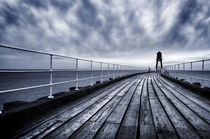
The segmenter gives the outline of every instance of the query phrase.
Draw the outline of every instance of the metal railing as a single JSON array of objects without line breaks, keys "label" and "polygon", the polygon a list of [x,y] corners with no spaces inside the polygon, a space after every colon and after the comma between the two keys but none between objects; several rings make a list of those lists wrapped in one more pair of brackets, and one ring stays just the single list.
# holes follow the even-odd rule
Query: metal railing
[{"label": "metal railing", "polygon": [[[32,89],[46,87],[50,87],[49,94],[48,98],[54,98],[53,93],[53,86],[58,85],[70,83],[75,82],[75,90],[79,90],[79,82],[82,81],[87,80],[91,80],[90,83],[91,87],[93,84],[93,79],[96,78],[100,78],[100,82],[103,82],[103,78],[106,77],[115,79],[113,78],[115,78],[124,76],[136,73],[140,72],[139,71],[138,69],[134,67],[117,64],[110,63],[98,61],[91,60],[85,59],[77,58],[61,55],[39,51],[37,51],[29,49],[25,49],[17,47],[5,45],[1,45],[0,43],[0,48],[3,48],[16,50],[24,52],[29,52],[31,53],[44,55],[49,56],[49,69],[46,71],[38,71],[41,72],[49,72],[50,74],[49,79],[49,83],[45,84],[38,85],[26,87],[18,88],[15,89],[1,90],[0,93],[5,93],[17,91]],[[53,82],[53,73],[54,69],[53,64],[53,59],[54,57],[58,57],[65,58],[73,60],[75,60],[75,69],[74,71],[76,75],[74,80],[71,80],[59,82]],[[79,63],[82,61],[89,62],[90,67],[89,72],[91,72],[90,77],[84,78],[79,78],[79,73],[80,69],[79,68]],[[100,64],[100,76],[94,76],[94,69],[93,64],[96,63]],[[8,70],[0,70],[0,72],[6,72],[4,71],[11,72]],[[107,74],[105,75],[102,73],[106,71]],[[15,71],[10,71],[13,72]]]},{"label": "metal railing", "polygon": [[203,60],[192,61],[190,62],[180,63],[172,65],[167,66],[162,69],[162,73],[163,72],[170,75],[168,76],[176,77],[182,79],[184,79],[191,83],[195,82],[199,82],[201,85],[201,87],[207,86],[210,87],[210,59],[205,59]]}]

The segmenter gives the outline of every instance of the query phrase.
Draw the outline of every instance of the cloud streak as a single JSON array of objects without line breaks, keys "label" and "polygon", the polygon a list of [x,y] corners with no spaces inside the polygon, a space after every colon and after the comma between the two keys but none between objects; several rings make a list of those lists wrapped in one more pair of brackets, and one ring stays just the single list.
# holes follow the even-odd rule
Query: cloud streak
[{"label": "cloud streak", "polygon": [[[22,0],[18,1],[12,0],[4,2],[0,2],[0,43],[9,44],[25,48],[54,52],[71,56],[82,57],[97,59],[105,59],[105,61],[116,61],[122,63],[128,63],[134,56],[136,59],[132,64],[137,65],[145,62],[141,60],[148,60],[147,64],[151,64],[154,60],[156,51],[160,50],[164,52],[166,60],[170,59],[169,55],[179,53],[184,55],[189,54],[189,58],[193,55],[207,55],[210,51],[210,2],[207,0],[154,0],[133,0],[127,1],[117,0],[113,1],[107,0],[100,1],[86,0],[75,0],[69,1],[65,0],[61,1],[57,0],[46,1],[36,0]],[[206,52],[200,52],[201,50]],[[193,52],[190,54],[187,52]]]}]

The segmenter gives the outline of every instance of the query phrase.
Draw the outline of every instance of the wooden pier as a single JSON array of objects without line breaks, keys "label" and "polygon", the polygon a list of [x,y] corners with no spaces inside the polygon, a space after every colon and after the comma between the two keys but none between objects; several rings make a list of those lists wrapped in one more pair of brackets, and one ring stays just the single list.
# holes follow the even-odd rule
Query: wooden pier
[{"label": "wooden pier", "polygon": [[56,138],[60,139],[65,138],[75,138],[79,139],[98,138],[117,138],[121,139],[126,138],[132,139],[139,138],[186,138],[190,139],[201,138],[210,138],[210,100],[183,88],[180,86],[163,78],[158,74],[150,73],[152,74],[144,74],[129,78],[102,89],[85,97],[79,99],[54,110],[51,112],[46,112],[46,115],[29,122],[26,126],[15,133],[13,137],[16,138]]}]

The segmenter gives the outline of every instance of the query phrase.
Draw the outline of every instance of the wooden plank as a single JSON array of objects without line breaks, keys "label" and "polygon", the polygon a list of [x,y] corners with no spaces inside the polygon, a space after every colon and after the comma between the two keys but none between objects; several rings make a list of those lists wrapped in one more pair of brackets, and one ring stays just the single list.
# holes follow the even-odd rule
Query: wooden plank
[{"label": "wooden plank", "polygon": [[98,133],[94,138],[99,139],[114,139],[119,127],[119,124],[118,123],[106,122],[105,123]]},{"label": "wooden plank", "polygon": [[143,87],[141,99],[140,116],[140,138],[156,138],[156,135],[155,131],[152,117],[151,113],[151,109],[150,109],[148,96],[147,87],[147,79],[146,79],[143,85]]},{"label": "wooden plank", "polygon": [[143,79],[137,87],[135,91],[134,96],[133,96],[130,104],[124,118],[122,123],[120,127],[117,135],[116,138],[123,139],[130,139],[135,138],[137,137],[138,125],[139,113],[140,103],[141,91],[142,93]]},{"label": "wooden plank", "polygon": [[125,97],[123,97],[123,98],[116,108],[115,110],[114,108],[114,110],[107,120],[109,122],[115,123],[119,123],[120,124],[122,120],[123,117],[128,105],[135,90],[138,84],[137,82],[136,84],[132,86],[128,92],[127,92]]},{"label": "wooden plank", "polygon": [[19,137],[24,135],[24,134],[29,132],[33,130],[34,128],[36,131],[36,128],[43,125],[43,124],[48,122],[54,118],[58,115],[62,114],[67,111],[74,107],[83,103],[86,101],[91,99],[105,91],[110,90],[110,91],[116,88],[117,88],[127,82],[131,80],[131,78],[124,80],[117,83],[115,83],[107,87],[101,89],[84,97],[79,98],[77,101],[72,101],[66,104],[61,107],[59,107],[51,111],[47,112],[46,113],[46,114],[39,117],[38,118],[28,122],[25,127],[22,128],[15,132],[14,137],[18,138]]},{"label": "wooden plank", "polygon": [[[71,120],[64,125],[57,129],[52,133],[47,136],[47,138],[68,138],[77,130],[84,124],[98,111],[111,100],[114,96],[120,92],[120,90],[118,91],[114,91],[110,93],[105,97],[100,100],[99,100],[93,105],[91,107],[87,109]],[[132,83],[128,85],[121,91],[124,91],[128,90],[133,83]]]},{"label": "wooden plank", "polygon": [[[32,130],[28,133],[22,136],[24,138],[30,138],[34,136],[36,136],[42,133],[52,125],[58,121],[62,121],[59,123],[64,123],[70,119],[77,115],[92,105],[100,99],[108,94],[113,91],[119,91],[125,87],[126,85],[130,83],[130,81],[125,81],[127,82],[123,82],[123,84],[118,84],[120,85],[115,86],[112,88],[100,93],[96,96],[93,98],[88,99],[90,100],[83,102],[85,103],[80,103],[80,105],[76,105],[76,104],[72,106],[71,105],[71,109],[69,109],[63,113],[51,119],[51,120],[44,123],[36,128]],[[61,125],[57,124],[54,127],[55,129]]]},{"label": "wooden plank", "polygon": [[151,106],[152,114],[155,127],[156,135],[157,133],[158,138],[169,138],[176,139],[178,138],[174,129],[170,122],[170,121],[167,116],[165,112],[157,98],[151,84],[151,77],[148,81],[148,87],[149,99]]},{"label": "wooden plank", "polygon": [[116,98],[109,102],[107,105],[106,105],[99,111],[85,124],[71,136],[71,138],[78,139],[83,139],[92,138],[94,137],[96,133],[103,124],[113,110],[117,105],[122,98],[123,97],[117,96],[114,97]]},{"label": "wooden plank", "polygon": [[138,84],[138,82],[134,85],[133,85],[123,98],[110,115],[103,126],[102,127],[97,133],[95,137],[96,138],[115,138],[117,132],[119,128],[120,124],[122,121],[129,104],[130,101]]},{"label": "wooden plank", "polygon": [[162,105],[171,121],[174,127],[180,138],[188,139],[193,138],[199,139],[200,137],[197,133],[184,118],[177,110],[172,104],[165,96],[158,86],[154,81],[154,77],[152,80],[152,85],[155,90],[155,93],[158,94],[163,94],[161,95],[157,95],[157,97],[159,101]]},{"label": "wooden plank", "polygon": [[192,111],[187,107],[172,94],[167,89],[166,90],[164,86],[161,86],[161,84],[157,81],[156,80],[157,85],[162,87],[160,87],[163,92],[166,96],[173,104],[177,109],[185,118],[190,123],[203,138],[209,138],[210,136],[209,130],[210,132],[210,126]]},{"label": "wooden plank", "polygon": [[196,98],[200,100],[200,102],[203,102],[208,104],[209,106],[210,104],[210,99],[207,98],[193,92],[175,83],[169,80],[164,78],[159,75],[158,77],[168,84],[170,86],[174,88],[176,88],[176,90],[178,90],[184,94],[192,98]]},{"label": "wooden plank", "polygon": [[[118,100],[117,102],[115,98],[113,102],[114,103],[108,104],[95,114],[84,126],[77,131],[76,132],[73,136],[70,137],[74,138],[83,139],[89,138],[93,138],[96,133],[105,121],[116,106],[119,102]],[[118,97],[122,99],[122,96],[120,95],[114,97]],[[125,93],[124,94],[125,96]]]},{"label": "wooden plank", "polygon": [[[71,138],[79,139],[83,139],[92,138],[94,137],[96,133],[103,124],[110,114],[114,109],[123,97],[122,94],[126,95],[124,94],[129,90],[126,90],[126,91],[118,93],[112,101],[106,105],[99,111],[84,125],[71,136]],[[118,95],[119,94],[121,95]]]},{"label": "wooden plank", "polygon": [[173,84],[162,78],[159,78],[169,86],[175,90],[179,93],[183,95],[198,105],[202,107],[208,111],[210,112],[210,100],[206,98],[203,98],[203,97],[196,94],[192,95],[194,93],[189,91],[190,90],[183,90]]},{"label": "wooden plank", "polygon": [[[166,84],[161,80],[158,80],[160,83],[164,85],[166,89],[167,89],[177,98],[181,101],[188,107],[198,115],[209,124],[210,124],[210,112],[205,109],[199,105],[197,104],[193,101],[192,101],[187,97],[178,92],[173,88],[172,88]],[[209,106],[210,108],[210,105]]]}]

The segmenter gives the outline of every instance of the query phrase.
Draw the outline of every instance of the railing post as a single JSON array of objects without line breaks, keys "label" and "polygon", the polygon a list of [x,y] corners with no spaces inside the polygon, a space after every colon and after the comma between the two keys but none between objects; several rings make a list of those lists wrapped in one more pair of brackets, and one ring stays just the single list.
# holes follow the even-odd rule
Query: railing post
[{"label": "railing post", "polygon": [[176,65],[174,65],[174,66],[175,71],[174,69],[175,77],[177,76],[176,73]]},{"label": "railing post", "polygon": [[183,76],[185,80],[185,63],[183,63]]},{"label": "railing post", "polygon": [[116,74],[118,79],[119,70],[118,72],[119,68],[119,65],[117,63],[117,73]]},{"label": "railing post", "polygon": [[119,66],[119,74],[120,78],[122,74],[121,72],[121,68],[122,68],[120,64]]},{"label": "railing post", "polygon": [[102,62],[100,62],[100,70],[101,72],[100,81],[102,84],[102,73],[103,75],[102,70]]},{"label": "railing post", "polygon": [[121,65],[121,75],[122,77],[124,72],[123,71],[123,65]]},{"label": "railing post", "polygon": [[121,65],[119,65],[119,77],[121,77]]},{"label": "railing post", "polygon": [[201,87],[204,88],[204,60],[202,60],[202,83]]},{"label": "railing post", "polygon": [[53,58],[53,56],[54,55],[50,54],[50,84],[49,82],[50,86],[50,95],[47,97],[51,99],[55,97],[52,95],[52,90],[53,92],[52,87],[53,87],[52,84],[52,80],[53,76],[52,78],[53,70],[53,60],[52,62]]},{"label": "railing post", "polygon": [[76,86],[75,90],[79,90],[78,85],[79,87],[78,78],[78,59],[76,59]]},{"label": "railing post", "polygon": [[125,68],[123,64],[123,76],[125,76]]},{"label": "railing post", "polygon": [[174,65],[171,66],[172,68],[171,74],[174,74]]},{"label": "railing post", "polygon": [[191,81],[192,84],[192,62],[190,62],[190,68],[191,72],[190,74],[191,76],[190,75]]},{"label": "railing post", "polygon": [[114,63],[113,66],[112,77],[114,80]]},{"label": "railing post", "polygon": [[180,75],[180,64],[178,64],[178,72]]},{"label": "railing post", "polygon": [[109,62],[107,66],[108,66],[108,71],[107,76],[109,81],[110,76],[109,78],[110,74],[109,76],[110,73],[109,72]]},{"label": "railing post", "polygon": [[93,86],[93,68],[92,61],[90,61],[91,63],[91,84],[89,85]]}]

